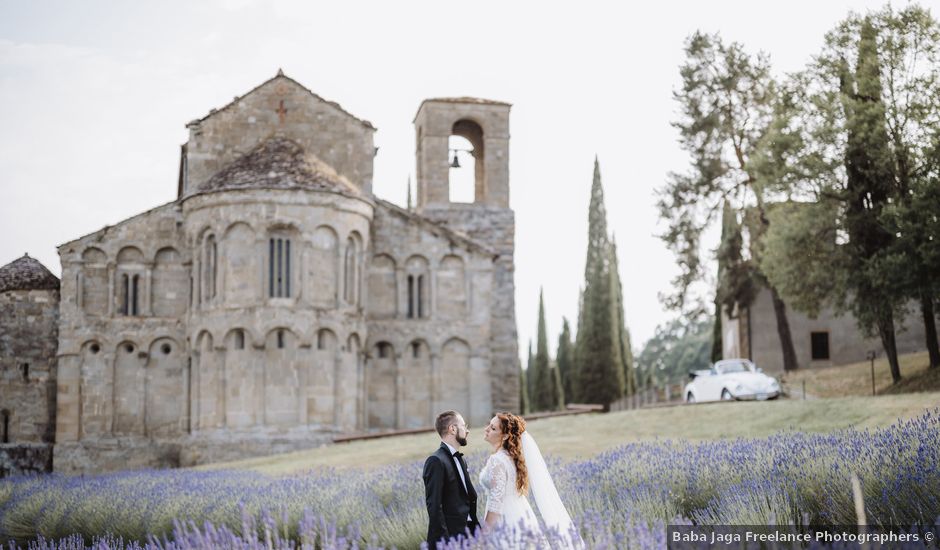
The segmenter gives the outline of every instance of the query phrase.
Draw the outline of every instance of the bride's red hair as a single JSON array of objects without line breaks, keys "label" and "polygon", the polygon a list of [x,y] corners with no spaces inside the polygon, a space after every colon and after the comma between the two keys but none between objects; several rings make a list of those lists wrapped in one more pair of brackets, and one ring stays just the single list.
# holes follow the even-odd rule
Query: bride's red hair
[{"label": "bride's red hair", "polygon": [[527,470],[524,458],[522,453],[521,440],[522,433],[525,431],[526,423],[524,419],[520,417],[507,412],[500,412],[495,415],[499,419],[500,425],[500,429],[503,435],[508,437],[504,439],[501,446],[507,450],[515,465],[517,473],[516,478],[516,486],[518,493],[524,496],[528,494],[529,483]]}]

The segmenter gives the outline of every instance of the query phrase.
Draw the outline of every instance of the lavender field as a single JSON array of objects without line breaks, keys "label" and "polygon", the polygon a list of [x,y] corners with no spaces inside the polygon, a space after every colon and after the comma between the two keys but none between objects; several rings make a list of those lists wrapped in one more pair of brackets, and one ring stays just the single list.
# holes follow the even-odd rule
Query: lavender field
[{"label": "lavender field", "polygon": [[[850,480],[853,473],[861,479],[868,522],[873,525],[934,524],[940,520],[940,408],[919,417],[876,430],[842,430],[827,434],[809,434],[790,431],[759,439],[740,439],[693,444],[673,441],[634,443],[600,454],[584,462],[551,462],[560,493],[579,525],[582,536],[590,548],[665,548],[665,524],[856,524]],[[420,461],[402,465],[377,468],[366,473],[321,469],[277,478],[254,472],[139,471],[86,477],[22,477],[0,482],[0,541],[12,547],[54,548],[119,547],[190,548],[230,547],[249,548],[417,548],[422,544],[426,527]],[[470,470],[478,473],[486,456],[481,452],[469,456]],[[488,543],[484,537],[459,548],[484,548]]]}]

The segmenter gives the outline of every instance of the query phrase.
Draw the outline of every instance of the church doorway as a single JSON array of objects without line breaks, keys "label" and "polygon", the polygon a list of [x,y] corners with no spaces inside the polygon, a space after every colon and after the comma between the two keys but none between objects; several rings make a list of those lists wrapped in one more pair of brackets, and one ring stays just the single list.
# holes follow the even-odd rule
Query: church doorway
[{"label": "church doorway", "polygon": [[9,427],[11,414],[9,410],[3,409],[5,410],[0,411],[0,442],[4,443],[9,443]]}]

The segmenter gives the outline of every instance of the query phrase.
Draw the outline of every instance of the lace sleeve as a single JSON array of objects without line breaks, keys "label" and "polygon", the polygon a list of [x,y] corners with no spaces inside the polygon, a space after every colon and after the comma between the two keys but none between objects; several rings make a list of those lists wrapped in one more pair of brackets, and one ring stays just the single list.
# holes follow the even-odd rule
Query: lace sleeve
[{"label": "lace sleeve", "polygon": [[508,473],[501,460],[492,460],[492,464],[489,466],[491,479],[491,489],[487,499],[486,512],[502,513],[505,494],[508,478]]}]

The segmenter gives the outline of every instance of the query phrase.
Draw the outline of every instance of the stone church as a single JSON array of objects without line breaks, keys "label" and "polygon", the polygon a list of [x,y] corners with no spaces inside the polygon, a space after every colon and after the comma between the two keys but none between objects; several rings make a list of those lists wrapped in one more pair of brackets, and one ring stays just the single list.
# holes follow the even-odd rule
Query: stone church
[{"label": "stone church", "polygon": [[[402,208],[373,195],[374,127],[281,73],[225,106],[187,124],[190,139],[182,146],[177,199],[58,247],[62,267],[56,323],[43,325],[45,338],[58,338],[53,370],[54,426],[54,470],[66,472],[87,472],[134,467],[182,466],[314,447],[342,434],[429,427],[440,410],[456,408],[475,426],[487,421],[494,410],[518,410],[518,357],[514,302],[514,215],[509,206],[509,103],[470,98],[425,99],[415,115],[417,198],[415,207]],[[469,204],[449,201],[449,137],[456,135],[470,141],[475,162],[475,200]],[[14,419],[35,413],[29,408],[6,411]]]}]

